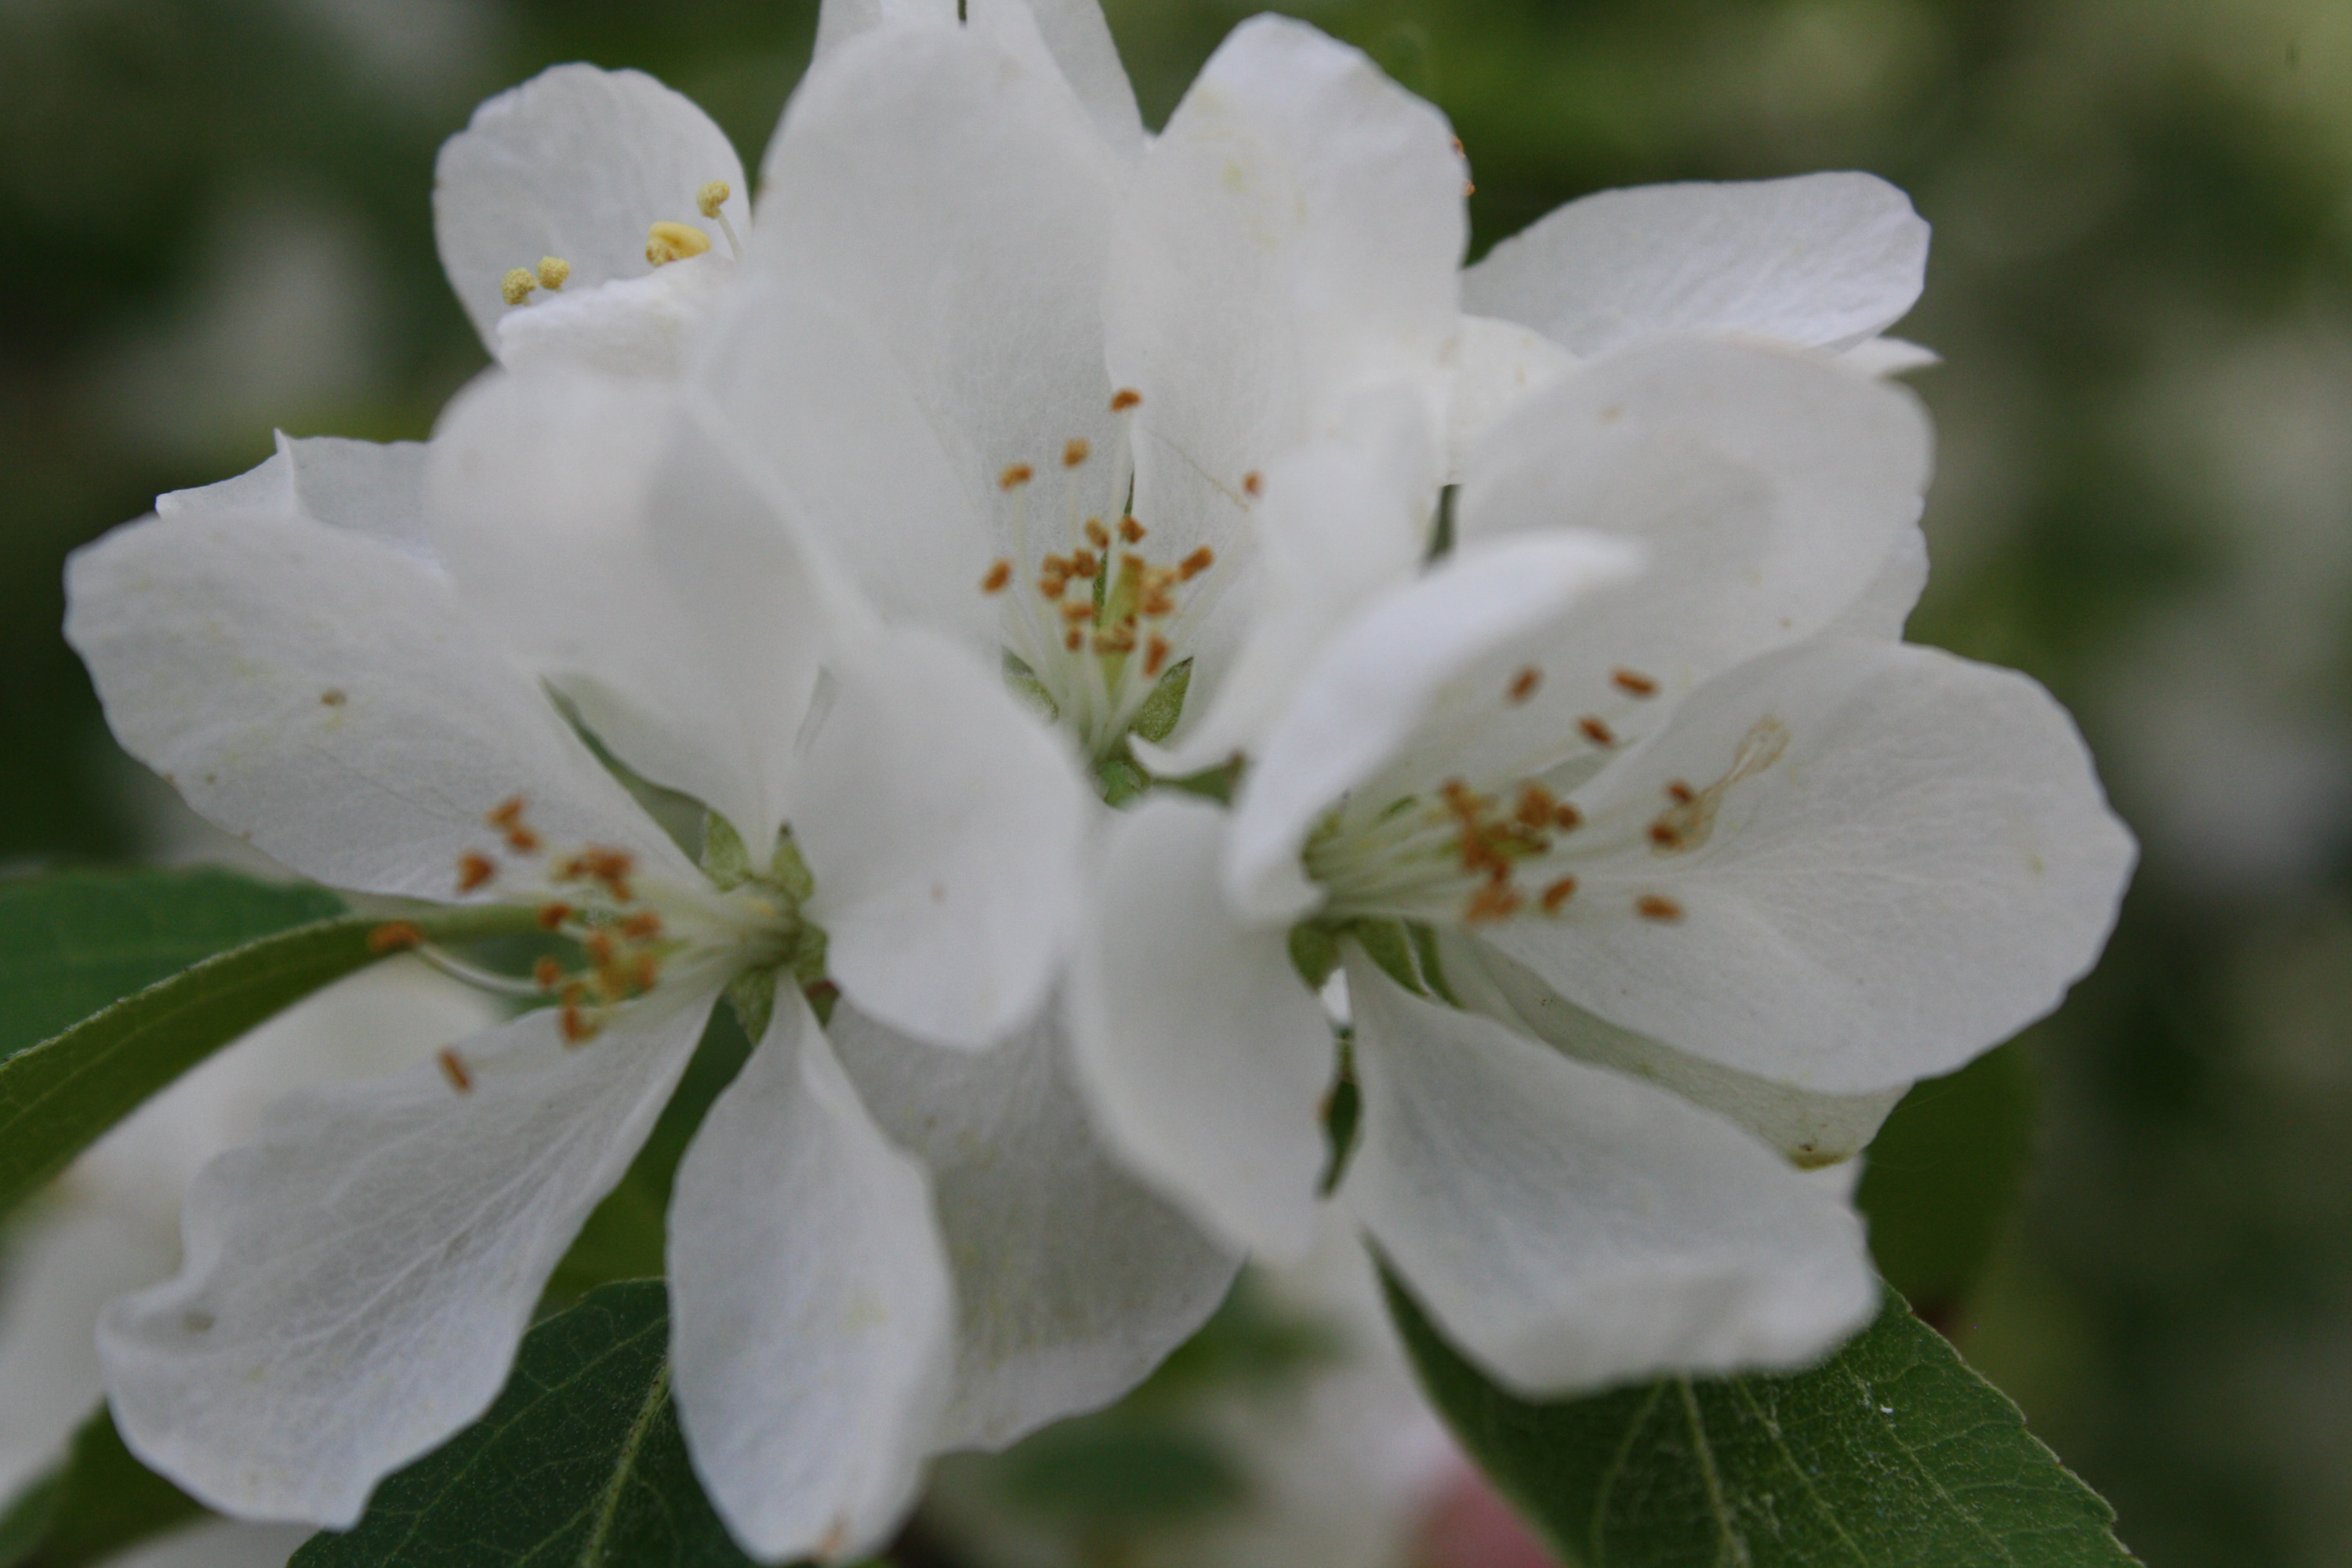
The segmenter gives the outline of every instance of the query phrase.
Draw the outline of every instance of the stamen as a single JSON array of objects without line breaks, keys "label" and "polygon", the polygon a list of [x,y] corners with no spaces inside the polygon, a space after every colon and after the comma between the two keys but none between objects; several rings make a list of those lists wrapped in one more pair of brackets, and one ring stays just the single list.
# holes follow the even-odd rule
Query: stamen
[{"label": "stamen", "polygon": [[569,905],[560,901],[551,901],[540,907],[536,917],[538,925],[543,930],[552,931],[559,930],[571,917],[573,911]]},{"label": "stamen", "polygon": [[1464,912],[1464,922],[1473,925],[1507,919],[1522,906],[1521,897],[1507,880],[1497,879],[1484,883],[1472,897]]},{"label": "stamen", "polygon": [[1082,549],[1073,552],[1069,562],[1069,575],[1081,579],[1092,579],[1100,568],[1100,562],[1093,552]]},{"label": "stamen", "polygon": [[1524,703],[1536,692],[1541,682],[1542,671],[1535,666],[1522,668],[1512,679],[1507,692],[1507,700],[1515,705]]},{"label": "stamen", "polygon": [[508,306],[520,306],[538,285],[538,279],[529,268],[518,267],[509,270],[502,278],[500,289],[502,299]]},{"label": "stamen", "polygon": [[1084,633],[1074,627],[1066,633],[1064,645],[1066,650],[1072,652],[1078,652],[1084,645]]},{"label": "stamen", "polygon": [[1073,438],[1066,442],[1062,457],[1063,465],[1067,468],[1076,468],[1086,462],[1090,453],[1090,445],[1085,438]]},{"label": "stamen", "polygon": [[1664,784],[1664,794],[1678,805],[1690,805],[1696,798],[1695,790],[1685,781],[1673,780]]},{"label": "stamen", "polygon": [[1142,400],[1141,393],[1130,388],[1118,390],[1109,403],[1109,411],[1116,413],[1128,411],[1139,405]]},{"label": "stamen", "polygon": [[1119,537],[1129,545],[1140,542],[1147,531],[1138,520],[1130,514],[1122,518],[1118,527]]},{"label": "stamen", "polygon": [[1178,568],[1180,580],[1189,582],[1213,564],[1215,557],[1212,548],[1204,544],[1199,547],[1182,560]]},{"label": "stamen", "polygon": [[535,985],[542,992],[553,992],[561,982],[562,975],[562,966],[555,958],[550,955],[543,955],[535,961],[532,973]]},{"label": "stamen", "polygon": [[985,594],[993,595],[1002,592],[1010,582],[1013,570],[1012,563],[1006,559],[999,559],[992,563],[982,582],[982,591]]},{"label": "stamen", "polygon": [[1164,667],[1171,651],[1170,642],[1164,637],[1154,634],[1147,642],[1147,655],[1142,672],[1147,679],[1157,677]]},{"label": "stamen", "polygon": [[1540,907],[1546,915],[1556,915],[1560,908],[1577,890],[1577,879],[1572,876],[1561,878],[1544,888],[1539,900]]},{"label": "stamen", "polygon": [[998,481],[1001,490],[1010,491],[1028,482],[1034,476],[1034,469],[1027,463],[1015,463],[1006,467],[1000,474]]},{"label": "stamen", "polygon": [[1657,895],[1644,895],[1637,900],[1634,906],[1635,911],[1642,918],[1662,923],[1676,923],[1684,918],[1684,908],[1674,900]]},{"label": "stamen", "polygon": [[541,847],[540,838],[524,818],[525,802],[521,795],[508,798],[485,816],[486,825],[502,833],[509,849],[518,855],[535,855]]},{"label": "stamen", "polygon": [[553,256],[543,256],[539,261],[536,271],[537,281],[541,287],[550,291],[559,290],[571,276],[572,268],[568,260]]},{"label": "stamen", "polygon": [[1636,698],[1645,699],[1654,696],[1659,689],[1657,681],[1652,678],[1629,668],[1618,668],[1611,671],[1611,680],[1621,689]]},{"label": "stamen", "polygon": [[421,928],[409,921],[394,921],[376,926],[368,932],[366,943],[370,952],[382,954],[406,950],[421,944],[425,939]]},{"label": "stamen", "polygon": [[497,873],[496,864],[488,856],[477,851],[468,850],[458,858],[457,891],[461,893],[472,892],[493,879]]},{"label": "stamen", "polygon": [[1108,552],[1110,537],[1098,518],[1088,518],[1086,522],[1083,531],[1089,542],[1097,551]]},{"label": "stamen", "polygon": [[1582,824],[1581,813],[1573,804],[1562,803],[1556,807],[1553,816],[1553,826],[1559,831],[1574,830]]},{"label": "stamen", "polygon": [[1245,494],[1254,499],[1261,496],[1263,486],[1263,476],[1258,470],[1251,470],[1244,475],[1242,481],[1242,488]]},{"label": "stamen", "polygon": [[436,1055],[436,1060],[443,1073],[457,1092],[468,1093],[473,1086],[472,1078],[463,1060],[454,1047],[445,1047]]},{"label": "stamen", "polygon": [[709,236],[698,228],[684,223],[664,220],[650,225],[646,250],[646,260],[656,268],[706,253],[712,247]]},{"label": "stamen", "polygon": [[1559,804],[1547,788],[1540,784],[1531,781],[1523,786],[1517,806],[1516,816],[1522,825],[1532,829],[1540,830],[1552,826]]},{"label": "stamen", "polygon": [[707,219],[718,219],[722,205],[732,195],[730,185],[725,181],[712,180],[700,186],[697,194],[697,209]]},{"label": "stamen", "polygon": [[1601,747],[1613,747],[1617,742],[1612,731],[1602,720],[1594,716],[1586,716],[1578,721],[1578,729],[1592,744]]}]

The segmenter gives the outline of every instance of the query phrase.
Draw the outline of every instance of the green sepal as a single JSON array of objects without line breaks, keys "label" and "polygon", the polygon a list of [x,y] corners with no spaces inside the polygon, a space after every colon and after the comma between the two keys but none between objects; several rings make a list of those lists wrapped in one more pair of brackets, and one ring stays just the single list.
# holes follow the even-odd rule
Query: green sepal
[{"label": "green sepal", "polygon": [[1367,956],[1387,975],[1413,994],[1425,996],[1430,994],[1415,965],[1412,942],[1402,922],[1386,919],[1360,919],[1349,922],[1346,930]]},{"label": "green sepal", "polygon": [[1390,1307],[1425,1387],[1470,1454],[1572,1568],[1638,1563],[1646,1568],[1979,1568],[1988,1563],[2033,1564],[2033,1568],[2111,1568],[2135,1561],[2112,1534],[2114,1511],[2027,1431],[2021,1413],[1886,1289],[1874,1323],[1815,1369],[1709,1380],[1673,1376],[1580,1399],[1532,1402],[1502,1391],[1444,1339],[1397,1279],[1383,1272]]},{"label": "green sepal", "polygon": [[753,1041],[763,1037],[771,1023],[780,971],[777,967],[762,967],[740,973],[726,985],[725,996],[745,1035]]},{"label": "green sepal", "polygon": [[1293,926],[1287,939],[1288,954],[1297,973],[1309,990],[1319,993],[1339,963],[1340,955],[1337,931],[1324,922],[1310,921]]},{"label": "green sepal", "polygon": [[1122,750],[1103,761],[1096,768],[1097,789],[1107,805],[1116,808],[1147,793],[1152,787],[1150,775]]},{"label": "green sepal", "polygon": [[104,1561],[140,1542],[195,1521],[206,1512],[201,1505],[140,1463],[123,1445],[103,1405],[75,1433],[64,1461],[0,1510],[0,1568],[77,1568]]},{"label": "green sepal", "polygon": [[730,889],[750,880],[753,875],[750,854],[740,832],[726,816],[713,809],[705,814],[701,868],[715,886],[722,889]]},{"label": "green sepal", "polygon": [[1171,733],[1182,713],[1193,662],[1189,657],[1165,670],[1137,711],[1129,729],[1143,740],[1157,744]]},{"label": "green sepal", "polygon": [[1406,921],[1405,926],[1417,970],[1431,995],[1458,1009],[1465,1005],[1452,989],[1445,976],[1436,933],[1426,922]]},{"label": "green sepal", "polygon": [[0,1214],[16,1205],[138,1105],[217,1050],[302,998],[398,951],[411,938],[447,944],[536,931],[535,911],[510,905],[433,910],[394,921],[352,915],[313,921],[212,955],[100,1010],[67,1029],[0,1060]]}]

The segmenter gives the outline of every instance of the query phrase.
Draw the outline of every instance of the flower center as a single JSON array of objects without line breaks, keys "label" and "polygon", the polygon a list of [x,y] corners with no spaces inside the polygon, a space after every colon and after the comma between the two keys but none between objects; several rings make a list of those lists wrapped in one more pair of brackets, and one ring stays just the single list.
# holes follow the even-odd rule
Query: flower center
[{"label": "flower center", "polygon": [[1105,461],[1083,438],[1067,441],[1059,458],[1064,479],[1059,525],[1045,525],[1032,510],[1037,471],[1027,462],[1009,466],[996,479],[1009,514],[1004,531],[1013,552],[994,562],[979,584],[982,594],[1003,597],[1004,646],[1059,721],[1070,726],[1093,763],[1113,755],[1163,685],[1180,696],[1188,638],[1206,602],[1191,585],[1216,564],[1213,549],[1203,544],[1178,558],[1160,558],[1146,542],[1150,531],[1127,509],[1132,480],[1131,415],[1141,395],[1128,389],[1114,395],[1109,408],[1121,418],[1117,447]]}]

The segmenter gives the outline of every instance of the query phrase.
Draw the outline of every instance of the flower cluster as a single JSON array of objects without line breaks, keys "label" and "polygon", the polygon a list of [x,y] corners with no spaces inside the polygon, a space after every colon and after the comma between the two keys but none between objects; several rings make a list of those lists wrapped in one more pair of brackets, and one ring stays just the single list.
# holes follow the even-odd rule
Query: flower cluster
[{"label": "flower cluster", "polygon": [[[1307,26],[1260,17],[1229,37],[1158,136],[1147,135],[1093,0],[825,4],[816,57],[764,155],[756,216],[729,142],[691,104],[640,74],[562,66],[487,104],[441,154],[436,220],[449,279],[496,361],[420,447],[289,439],[253,474],[173,497],[75,558],[68,626],[122,742],[208,816],[305,875],[365,894],[527,904],[570,951],[520,984],[544,999],[406,1077],[299,1097],[195,1184],[179,1278],[112,1306],[100,1346],[125,1440],[193,1493],[236,1515],[350,1525],[377,1481],[488,1406],[555,1263],[647,1134],[723,996],[758,1041],[678,1167],[667,1234],[677,1398],[698,1473],[738,1540],[764,1560],[853,1557],[887,1538],[934,1452],[1009,1440],[1129,1388],[1218,1303],[1243,1256],[1297,1258],[1336,1207],[1465,1351],[1513,1388],[1557,1394],[1655,1373],[1800,1363],[1859,1325],[1875,1300],[1860,1225],[1835,1174],[1912,1079],[1950,1069],[2048,1009],[2097,953],[2132,856],[2067,717],[2033,683],[1899,640],[1924,574],[1925,416],[1884,374],[1927,357],[1881,333],[1916,297],[1927,231],[1900,193],[1864,174],[1606,193],[1563,207],[1464,271],[1465,162],[1443,116]],[[701,807],[700,843],[682,846],[638,802],[649,784]]]}]

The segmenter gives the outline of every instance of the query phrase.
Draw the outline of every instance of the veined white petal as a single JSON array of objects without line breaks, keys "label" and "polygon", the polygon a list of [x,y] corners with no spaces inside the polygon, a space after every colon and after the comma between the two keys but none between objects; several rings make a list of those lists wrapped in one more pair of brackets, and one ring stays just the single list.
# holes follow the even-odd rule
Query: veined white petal
[{"label": "veined white petal", "polygon": [[1906,623],[1926,587],[1929,566],[1925,532],[1916,524],[1898,531],[1876,574],[1825,629],[1826,634],[1900,641]]},{"label": "veined white petal", "polygon": [[928,1165],[959,1305],[953,1389],[932,1447],[1000,1448],[1051,1420],[1107,1405],[1140,1381],[1218,1306],[1240,1262],[1106,1155],[1073,1085],[1060,1017],[1054,1011],[986,1053],[942,1053],[866,1018],[845,1000],[835,1011],[828,1031],[862,1100],[887,1136]]},{"label": "veined white petal", "polygon": [[[1297,858],[1309,830],[1325,810],[1401,756],[1432,711],[1453,706],[1470,709],[1490,700],[1507,682],[1507,671],[1484,681],[1478,674],[1496,653],[1633,574],[1641,559],[1638,546],[1596,534],[1561,531],[1465,544],[1422,577],[1376,599],[1329,639],[1275,725],[1244,780],[1223,858],[1223,885],[1237,909],[1253,921],[1288,921],[1310,909],[1318,896],[1305,880]],[[1432,756],[1428,765],[1443,770],[1446,757]]]},{"label": "veined white petal", "polygon": [[825,58],[842,45],[863,33],[880,26],[927,26],[951,28],[958,23],[958,0],[821,0],[812,64]]},{"label": "veined white petal", "polygon": [[278,431],[273,456],[243,475],[208,486],[158,496],[156,514],[167,518],[210,510],[291,514],[353,531],[429,563],[436,559],[423,517],[425,444],[414,442],[380,443],[328,437],[293,439]]},{"label": "veined white petal", "polygon": [[517,370],[572,363],[604,374],[656,380],[675,378],[686,366],[698,330],[714,318],[740,269],[737,262],[714,251],[664,265],[647,276],[616,278],[599,284],[568,286],[558,294],[534,299],[528,307],[509,310],[494,325],[494,350],[501,363]]},{"label": "veined white petal", "polygon": [[1448,404],[1447,480],[1459,481],[1467,457],[1495,425],[1522,402],[1575,367],[1577,359],[1532,329],[1494,318],[1465,314],[1460,324]]},{"label": "veined white petal", "polygon": [[652,271],[645,254],[650,226],[660,220],[706,225],[696,204],[707,182],[725,181],[733,194],[721,209],[737,226],[750,223],[750,194],[739,159],[726,135],[692,102],[643,73],[571,64],[557,66],[478,107],[467,129],[443,144],[436,168],[435,226],[440,254],[453,288],[488,348],[499,350],[497,324],[507,311],[500,282],[512,268],[536,269],[542,257],[554,256],[571,265],[562,293]]},{"label": "veined white petal", "polygon": [[[1576,859],[1577,893],[1552,919],[1517,919],[1481,928],[1481,939],[1535,972],[1570,1001],[1621,1026],[1738,1070],[1825,1092],[1859,1093],[1949,1071],[2052,1008],[2101,950],[2135,854],[2129,835],[2107,809],[2083,743],[2064,711],[2032,679],[1919,647],[1824,638],[1748,664],[1696,693],[1651,746],[1625,757],[1580,795],[1591,851]],[[1669,781],[1703,792],[1729,778],[1664,845],[1652,840],[1648,826],[1671,805]]]},{"label": "veined white petal", "polygon": [[1906,313],[1921,290],[1929,230],[1900,189],[1864,173],[1827,173],[1750,183],[1664,184],[1605,191],[1569,203],[1497,246],[1463,278],[1467,308],[1533,327],[1571,352],[1586,355],[1648,334],[1692,331],[1776,338],[1801,345],[1844,349],[1867,339]]},{"label": "veined white petal", "polygon": [[116,1419],[131,1450],[201,1500],[243,1517],[352,1526],[376,1481],[477,1417],[498,1394],[546,1278],[590,1211],[623,1173],[681,1073],[707,1016],[708,999],[688,996],[639,1006],[583,1048],[564,1045],[551,1010],[533,1013],[455,1047],[450,1066],[424,1066],[395,1078],[289,1099],[258,1142],[223,1155],[198,1178],[185,1207],[185,1260],[178,1279],[112,1303],[100,1323],[100,1345]]},{"label": "veined white petal", "polygon": [[1034,31],[1113,152],[1130,159],[1141,153],[1146,139],[1135,97],[1098,0],[971,0],[965,8],[971,26],[1000,37],[1020,24],[1007,25],[1004,14],[1017,10],[1030,14]]},{"label": "veined white petal", "polygon": [[[1175,556],[1205,542],[1237,566],[1246,548],[1247,479],[1335,422],[1349,396],[1369,385],[1419,382],[1437,407],[1458,320],[1456,271],[1465,235],[1462,166],[1443,115],[1384,78],[1365,56],[1295,20],[1265,16],[1238,26],[1213,55],[1139,166],[1119,217],[1105,299],[1110,373],[1118,385],[1137,389],[1136,510]],[[1214,668],[1197,665],[1194,680],[1207,682]]]},{"label": "veined white petal", "polygon": [[782,986],[768,1035],[708,1113],[677,1171],[668,1232],[672,1351],[678,1411],[696,1468],[739,1543],[764,1561],[846,1561],[882,1544],[911,1500],[945,1393],[955,1310],[950,1274],[923,1169],[877,1131],[799,994]]},{"label": "veined white petal", "polygon": [[828,932],[827,968],[847,995],[869,1016],[932,1044],[966,1048],[992,1046],[1022,1026],[1044,1005],[1079,911],[1081,849],[1092,808],[1066,747],[971,655],[927,631],[908,628],[850,641],[832,666],[835,691],[808,741],[794,784],[793,830],[816,884],[807,913]]},{"label": "veined white petal", "polygon": [[1839,363],[1847,369],[1879,377],[1897,375],[1942,363],[1942,356],[1932,349],[1898,338],[1882,335],[1865,339],[1839,355]]},{"label": "veined white petal", "polygon": [[604,742],[645,776],[689,794],[725,814],[751,845],[769,845],[783,817],[792,747],[810,702],[829,620],[789,529],[661,388],[580,372],[487,376],[452,405],[435,441],[431,472],[432,525],[459,593],[513,658],[565,692]]},{"label": "veined white petal", "polygon": [[1282,929],[1244,927],[1223,904],[1214,874],[1226,814],[1195,799],[1160,793],[1113,819],[1102,854],[1095,914],[1073,966],[1068,1017],[1080,1079],[1106,1136],[1121,1157],[1231,1244],[1278,1260],[1303,1256],[1315,1237],[1318,1182],[1328,1158],[1318,1113],[1335,1066],[1329,1021],[1292,965]]},{"label": "veined white petal", "polygon": [[1553,1397],[1665,1372],[1707,1373],[1801,1364],[1868,1321],[1878,1297],[1857,1215],[1734,1125],[1638,1079],[1575,1062],[1489,1020],[1412,998],[1360,957],[1349,960],[1363,1131],[1339,1194],[1445,1334],[1507,1386],[1527,1396]]},{"label": "veined white petal", "polygon": [[1617,1026],[1562,998],[1530,971],[1465,931],[1444,927],[1436,932],[1444,979],[1461,1005],[1512,1026],[1583,1062],[1648,1079],[1736,1122],[1779,1149],[1802,1169],[1846,1162],[1864,1149],[1909,1086],[1908,1080],[1872,1091],[1845,1094],[1820,1092],[1733,1069]]},{"label": "veined white petal", "polygon": [[134,756],[163,774],[195,809],[290,868],[335,886],[428,898],[451,897],[458,856],[486,844],[485,814],[513,795],[525,796],[534,826],[552,844],[607,844],[673,876],[698,874],[591,755],[536,687],[475,631],[439,571],[349,531],[297,518],[222,512],[133,522],[77,552],[68,563],[67,637],[89,665],[116,735]]},{"label": "veined white petal", "polygon": [[1560,377],[1503,420],[1472,458],[1454,514],[1460,540],[1570,527],[1638,538],[1651,552],[1641,581],[1591,605],[1523,651],[1541,681],[1481,743],[1465,743],[1454,764],[1466,778],[1534,772],[1550,737],[1550,761],[1597,753],[1578,737],[1595,720],[1621,748],[1654,730],[1696,683],[1748,656],[1816,633],[1855,602],[1918,516],[1929,463],[1929,426],[1908,391],[1853,375],[1800,353],[1684,337],[1623,349]]}]

